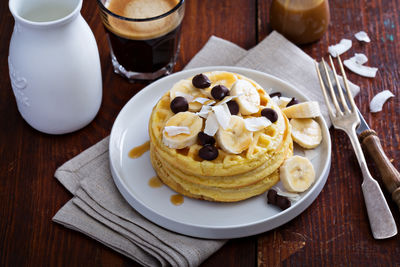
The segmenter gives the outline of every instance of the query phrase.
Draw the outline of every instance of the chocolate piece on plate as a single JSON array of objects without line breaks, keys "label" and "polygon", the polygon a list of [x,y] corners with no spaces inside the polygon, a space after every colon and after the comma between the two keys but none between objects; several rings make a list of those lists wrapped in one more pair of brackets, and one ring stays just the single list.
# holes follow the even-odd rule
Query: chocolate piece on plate
[{"label": "chocolate piece on plate", "polygon": [[276,202],[277,191],[273,190],[275,189],[270,189],[267,194],[268,203],[271,204],[275,204]]},{"label": "chocolate piece on plate", "polygon": [[284,210],[290,207],[291,205],[291,204],[290,200],[286,197],[278,195],[277,194],[276,201],[276,205],[282,209],[283,210]]},{"label": "chocolate piece on plate", "polygon": [[272,98],[276,96],[279,97],[283,96],[282,95],[281,92],[275,92],[268,95]]}]

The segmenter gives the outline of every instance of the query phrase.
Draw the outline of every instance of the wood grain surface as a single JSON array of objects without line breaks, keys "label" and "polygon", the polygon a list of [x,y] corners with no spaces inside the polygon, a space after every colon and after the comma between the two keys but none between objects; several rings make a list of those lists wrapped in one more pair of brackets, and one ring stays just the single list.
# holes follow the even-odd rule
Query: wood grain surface
[{"label": "wood grain surface", "polygon": [[[1,77],[0,110],[0,266],[134,266],[138,264],[82,234],[65,228],[51,221],[52,216],[72,197],[53,176],[58,166],[109,135],[114,120],[123,105],[146,84],[132,84],[113,73],[103,27],[100,20],[95,0],[85,0],[81,12],[94,33],[98,44],[101,59],[103,79],[103,101],[100,111],[92,123],[80,131],[60,136],[45,135],[31,128],[19,114],[11,87],[7,62],[9,41],[12,33],[14,21],[8,9],[7,1],[0,1],[0,73]],[[345,134],[331,129],[332,143],[332,168],[327,182],[321,193],[308,209],[288,223],[274,230],[255,236],[231,240],[201,265],[205,266],[302,266],[400,266],[400,234],[388,240],[374,240],[370,231],[361,188],[362,176],[350,143]],[[301,47],[306,53],[315,58],[327,57],[327,46],[338,42],[343,38],[353,39],[353,46],[346,56],[364,52],[369,58],[368,65],[380,68],[375,79],[364,78],[348,72],[348,78],[361,87],[361,92],[354,100],[372,129],[378,133],[383,148],[396,168],[400,169],[400,70],[400,3],[396,0],[345,1],[345,0],[330,1],[331,21],[328,31],[319,42]],[[270,1],[264,0],[202,0],[187,0],[186,13],[183,24],[181,51],[175,71],[181,70],[200,49],[213,34],[248,49],[260,42],[271,30],[268,25]],[[382,112],[374,114],[369,112],[368,103],[375,94],[386,89],[397,95],[386,103]],[[353,34],[361,30],[367,31],[372,41],[368,45],[355,41]],[[400,212],[386,191],[385,193],[398,227],[400,227]],[[373,164],[369,159],[370,170],[381,184],[380,176]]]}]

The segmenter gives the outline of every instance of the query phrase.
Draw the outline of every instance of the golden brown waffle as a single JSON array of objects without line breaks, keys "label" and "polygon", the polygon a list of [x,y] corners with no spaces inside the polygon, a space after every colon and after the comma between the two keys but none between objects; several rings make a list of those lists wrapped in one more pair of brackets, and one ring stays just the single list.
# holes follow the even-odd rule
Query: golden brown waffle
[{"label": "golden brown waffle", "polygon": [[[181,149],[172,149],[163,144],[162,134],[166,121],[174,115],[170,108],[170,92],[166,92],[154,108],[150,118],[149,125],[150,142],[151,146],[150,153],[152,163],[155,170],[162,181],[176,191],[190,197],[216,201],[239,201],[263,193],[279,181],[279,167],[287,157],[293,154],[293,146],[290,126],[287,118],[273,102],[263,88],[255,82],[241,75],[227,72],[211,72],[206,74],[212,82],[210,88],[205,90],[206,96],[213,86],[217,84],[222,84],[229,88],[239,79],[247,80],[256,87],[261,99],[260,109],[267,107],[275,110],[278,115],[278,121],[267,127],[254,133],[251,146],[238,155],[225,152],[217,145],[219,154],[217,158],[210,161],[201,158],[197,155],[201,145],[197,144]],[[260,112],[252,115],[259,118]],[[192,77],[187,79],[191,81]]]}]

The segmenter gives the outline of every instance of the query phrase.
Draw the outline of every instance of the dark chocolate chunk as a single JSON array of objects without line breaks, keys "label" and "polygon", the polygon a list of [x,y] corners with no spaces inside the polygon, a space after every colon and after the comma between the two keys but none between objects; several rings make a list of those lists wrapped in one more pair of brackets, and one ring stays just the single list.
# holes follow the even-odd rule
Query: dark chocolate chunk
[{"label": "dark chocolate chunk", "polygon": [[209,160],[209,161],[213,160],[218,157],[218,150],[215,146],[211,145],[204,145],[199,151],[199,155],[202,159]]},{"label": "dark chocolate chunk", "polygon": [[262,108],[261,115],[263,116],[270,120],[272,123],[276,122],[278,118],[278,115],[276,111],[270,108],[264,108],[263,110]]},{"label": "dark chocolate chunk", "polygon": [[195,76],[194,76],[192,80],[192,84],[197,88],[202,88],[200,89],[208,88],[211,84],[211,82],[207,76],[203,74],[199,74]]},{"label": "dark chocolate chunk", "polygon": [[170,104],[170,109],[171,107],[172,112],[177,113],[187,111],[189,106],[187,101],[184,97],[180,96],[178,96],[173,99]]},{"label": "dark chocolate chunk", "polygon": [[286,107],[288,107],[299,103],[297,99],[294,98],[296,97],[292,97],[292,98],[289,103],[288,103]]},{"label": "dark chocolate chunk", "polygon": [[206,145],[214,145],[216,141],[214,137],[206,134],[203,132],[199,132],[198,134],[198,138],[199,144],[203,146]]},{"label": "dark chocolate chunk", "polygon": [[290,207],[291,206],[291,202],[290,201],[287,197],[279,195],[276,193],[278,192],[273,189],[270,189],[267,194],[267,199],[269,204],[271,204],[277,206],[283,210],[284,210]]},{"label": "dark chocolate chunk", "polygon": [[235,100],[230,100],[232,101],[228,101],[227,104],[230,111],[231,115],[237,115],[239,112],[239,106]]},{"label": "dark chocolate chunk", "polygon": [[271,204],[275,205],[276,203],[277,192],[275,190],[271,189],[270,189],[267,194],[267,199],[269,204]]},{"label": "dark chocolate chunk", "polygon": [[269,96],[272,98],[276,96],[280,97],[283,95],[279,92],[274,92],[276,93],[271,93]]},{"label": "dark chocolate chunk", "polygon": [[282,209],[283,210],[284,210],[290,207],[291,205],[291,204],[290,200],[286,197],[278,195],[276,197],[276,205]]},{"label": "dark chocolate chunk", "polygon": [[217,100],[222,100],[224,97],[229,95],[229,89],[226,87],[222,85],[217,85],[212,88],[211,93],[212,97]]}]

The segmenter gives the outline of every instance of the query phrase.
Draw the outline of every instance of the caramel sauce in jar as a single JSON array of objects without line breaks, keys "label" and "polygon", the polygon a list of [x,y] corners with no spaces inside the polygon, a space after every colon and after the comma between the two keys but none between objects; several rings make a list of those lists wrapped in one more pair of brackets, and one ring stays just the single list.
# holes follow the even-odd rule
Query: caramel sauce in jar
[{"label": "caramel sauce in jar", "polygon": [[137,158],[139,157],[150,149],[150,141],[145,142],[145,143],[130,150],[128,156],[131,158]]},{"label": "caramel sauce in jar", "polygon": [[155,188],[161,187],[163,184],[163,183],[158,176],[155,176],[151,178],[148,183],[150,187]]},{"label": "caramel sauce in jar", "polygon": [[183,196],[179,194],[174,194],[176,195],[172,195],[170,198],[171,203],[177,206],[183,204],[184,200],[184,197]]},{"label": "caramel sauce in jar", "polygon": [[330,16],[328,0],[273,0],[270,9],[270,24],[273,29],[278,31],[295,44],[307,44],[316,41],[321,38],[328,28]]}]

